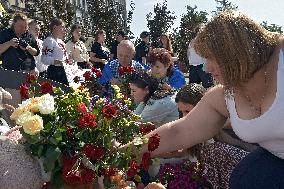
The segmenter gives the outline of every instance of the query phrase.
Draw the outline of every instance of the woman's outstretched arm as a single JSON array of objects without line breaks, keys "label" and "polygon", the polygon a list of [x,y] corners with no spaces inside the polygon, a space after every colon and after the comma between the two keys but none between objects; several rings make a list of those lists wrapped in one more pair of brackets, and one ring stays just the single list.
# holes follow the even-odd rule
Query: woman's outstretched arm
[{"label": "woman's outstretched arm", "polygon": [[[222,87],[218,86],[208,91],[205,95],[192,111],[186,116],[180,119],[166,124],[158,128],[147,135],[149,137],[158,132],[160,136],[160,143],[159,148],[152,152],[152,156],[158,156],[167,152],[170,152],[182,149],[186,149],[194,145],[205,141],[211,138],[216,135],[223,126],[228,116],[228,112],[226,106],[224,96],[224,91]],[[143,152],[147,150],[146,146]]]}]

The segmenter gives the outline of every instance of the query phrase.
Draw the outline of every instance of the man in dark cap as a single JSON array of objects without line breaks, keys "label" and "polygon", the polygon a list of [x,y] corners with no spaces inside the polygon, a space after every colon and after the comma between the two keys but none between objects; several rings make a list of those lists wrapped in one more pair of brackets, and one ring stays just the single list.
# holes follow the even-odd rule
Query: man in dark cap
[{"label": "man in dark cap", "polygon": [[143,31],[140,35],[141,40],[142,40],[135,48],[136,51],[135,60],[139,62],[143,65],[146,70],[150,69],[150,66],[147,65],[147,57],[149,52],[150,46],[150,33],[146,31]]},{"label": "man in dark cap", "polygon": [[110,59],[117,59],[117,47],[119,43],[123,40],[124,40],[127,35],[126,34],[123,30],[121,30],[117,32],[116,39],[111,45],[110,50]]}]

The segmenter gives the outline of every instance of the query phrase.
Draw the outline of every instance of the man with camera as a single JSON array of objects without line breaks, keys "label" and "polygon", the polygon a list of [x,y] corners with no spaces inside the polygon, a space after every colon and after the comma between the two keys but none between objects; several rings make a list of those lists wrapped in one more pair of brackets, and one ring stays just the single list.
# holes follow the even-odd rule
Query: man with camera
[{"label": "man with camera", "polygon": [[19,13],[14,15],[12,24],[11,28],[5,29],[0,32],[0,54],[2,62],[2,67],[5,69],[19,71],[26,71],[30,72],[35,73],[35,66],[36,68],[34,56],[37,56],[40,52],[39,48],[35,39],[31,34],[27,32],[28,26],[28,19],[26,15]]}]

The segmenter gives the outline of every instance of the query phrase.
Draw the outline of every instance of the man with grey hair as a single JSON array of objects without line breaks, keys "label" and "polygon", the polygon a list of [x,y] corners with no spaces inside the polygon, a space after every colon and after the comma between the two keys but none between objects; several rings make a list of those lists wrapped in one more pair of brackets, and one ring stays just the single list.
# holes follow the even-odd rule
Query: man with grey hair
[{"label": "man with grey hair", "polygon": [[134,68],[136,70],[140,70],[145,68],[139,63],[133,60],[133,59],[135,55],[135,49],[134,45],[131,41],[127,40],[122,40],[119,44],[117,50],[117,59],[113,60],[106,64],[103,70],[102,78],[101,76],[99,79],[99,83],[105,86],[107,86],[106,87],[108,91],[108,95],[111,95],[112,91],[110,84],[119,84],[119,76],[120,78],[119,72],[119,68],[122,67],[130,66]]}]

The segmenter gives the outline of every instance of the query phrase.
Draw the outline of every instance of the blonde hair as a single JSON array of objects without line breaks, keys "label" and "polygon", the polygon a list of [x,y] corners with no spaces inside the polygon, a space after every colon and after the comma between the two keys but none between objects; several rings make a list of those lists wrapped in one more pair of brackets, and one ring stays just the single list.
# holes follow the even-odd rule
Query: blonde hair
[{"label": "blonde hair", "polygon": [[228,89],[240,86],[242,82],[247,82],[254,74],[268,62],[278,42],[279,37],[280,36],[266,30],[247,16],[235,11],[225,11],[215,17],[200,30],[195,40],[194,47],[198,54],[205,58],[216,60],[217,64],[220,66],[225,88]]}]

